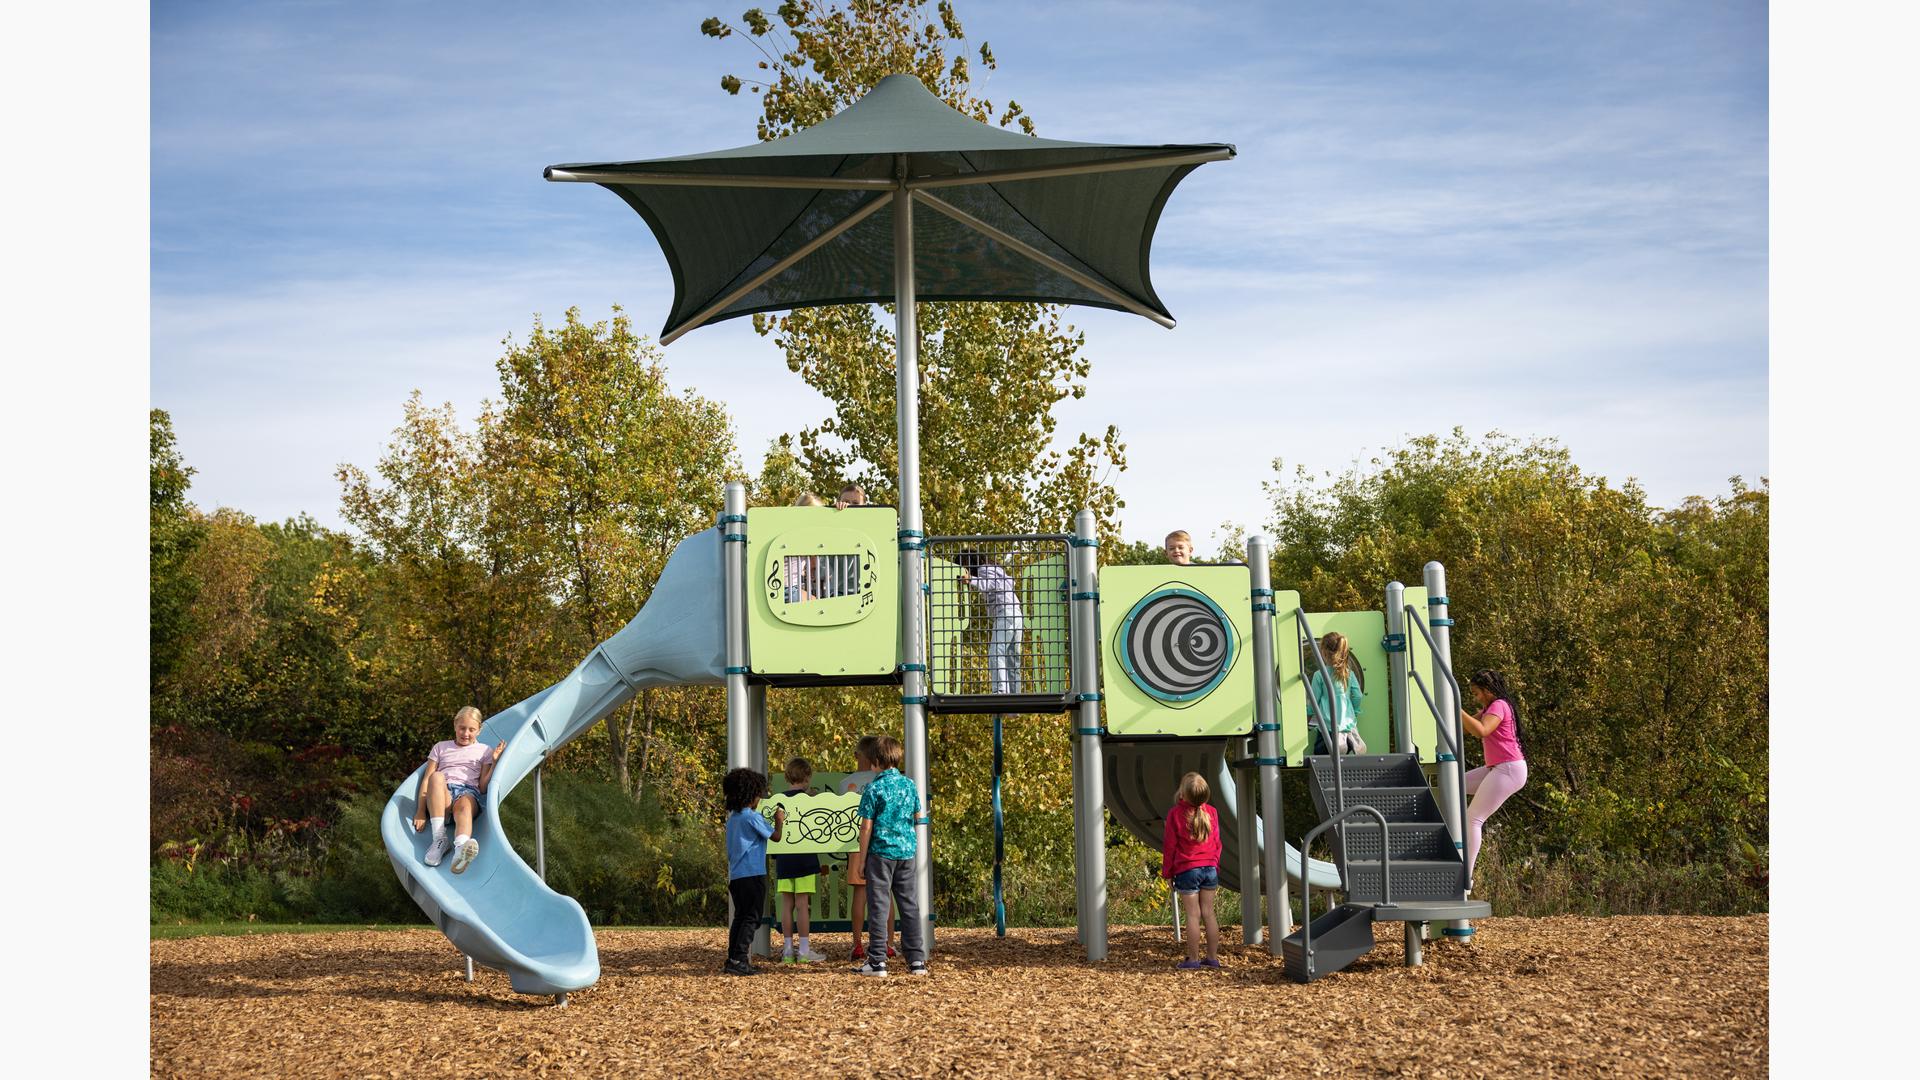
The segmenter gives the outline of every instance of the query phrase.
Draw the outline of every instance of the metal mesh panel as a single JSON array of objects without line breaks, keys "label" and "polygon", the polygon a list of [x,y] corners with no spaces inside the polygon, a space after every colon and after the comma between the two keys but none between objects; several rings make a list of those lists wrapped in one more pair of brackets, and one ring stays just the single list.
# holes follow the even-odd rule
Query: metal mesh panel
[{"label": "metal mesh panel", "polygon": [[926,543],[926,600],[928,679],[932,707],[1004,712],[1059,708],[1070,699],[1071,682],[1069,546],[1062,536],[931,537]]},{"label": "metal mesh panel", "polygon": [[[1440,899],[1456,899],[1460,893],[1463,868],[1460,863],[1438,864],[1428,862],[1403,864],[1394,862],[1391,874],[1394,900]],[[1349,902],[1376,902],[1381,899],[1381,871],[1378,863],[1356,864],[1347,867],[1348,897]]]}]

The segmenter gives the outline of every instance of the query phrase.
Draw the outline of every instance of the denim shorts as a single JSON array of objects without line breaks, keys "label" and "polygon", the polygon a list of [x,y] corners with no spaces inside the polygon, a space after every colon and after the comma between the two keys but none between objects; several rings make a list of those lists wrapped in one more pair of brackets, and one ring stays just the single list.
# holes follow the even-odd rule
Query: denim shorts
[{"label": "denim shorts", "polygon": [[1218,866],[1192,867],[1176,873],[1172,880],[1173,891],[1178,894],[1193,894],[1203,890],[1217,890],[1219,886]]},{"label": "denim shorts", "polygon": [[477,817],[483,810],[485,804],[483,793],[477,789],[467,785],[449,783],[448,790],[450,799],[449,806],[450,814],[452,803],[464,796],[472,798],[474,803],[474,812]]}]

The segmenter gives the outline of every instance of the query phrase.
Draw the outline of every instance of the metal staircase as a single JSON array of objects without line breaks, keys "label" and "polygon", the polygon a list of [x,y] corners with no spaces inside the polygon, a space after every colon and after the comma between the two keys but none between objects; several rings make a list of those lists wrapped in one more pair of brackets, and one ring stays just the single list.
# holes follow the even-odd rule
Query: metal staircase
[{"label": "metal staircase", "polygon": [[1490,916],[1489,904],[1463,899],[1465,867],[1415,754],[1345,755],[1337,764],[1327,755],[1308,756],[1312,798],[1323,822],[1306,839],[1331,830],[1334,854],[1346,896],[1345,902],[1301,927],[1282,941],[1284,968],[1289,977],[1304,983],[1343,969],[1374,946],[1373,923],[1381,921],[1427,922]]}]

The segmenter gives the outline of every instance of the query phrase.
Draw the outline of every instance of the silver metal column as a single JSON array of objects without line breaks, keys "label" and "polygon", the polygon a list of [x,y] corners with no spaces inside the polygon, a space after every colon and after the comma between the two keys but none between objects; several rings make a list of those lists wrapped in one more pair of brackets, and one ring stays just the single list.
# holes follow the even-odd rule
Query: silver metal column
[{"label": "silver metal column", "polygon": [[[1428,622],[1434,645],[1431,685],[1440,724],[1445,724],[1452,737],[1452,744],[1465,754],[1464,732],[1460,720],[1461,704],[1443,671],[1451,669],[1451,624],[1444,566],[1438,560],[1425,564],[1423,576],[1428,598]],[[1465,764],[1448,752],[1443,741],[1437,752],[1440,809],[1457,847],[1464,854],[1465,823],[1460,814],[1460,794]],[[1448,936],[1466,936],[1473,932],[1467,920],[1454,920],[1444,925],[1443,933]]]},{"label": "silver metal column", "polygon": [[1410,684],[1408,640],[1410,631],[1405,622],[1404,586],[1397,580],[1386,585],[1385,596],[1386,630],[1389,642],[1399,642],[1399,650],[1388,652],[1392,739],[1392,753],[1413,753],[1409,694],[1414,692]]},{"label": "silver metal column", "polygon": [[1261,535],[1248,539],[1247,556],[1254,591],[1253,632],[1255,691],[1256,747],[1261,789],[1260,827],[1263,834],[1261,877],[1266,893],[1269,950],[1273,956],[1281,955],[1281,941],[1292,931],[1289,889],[1284,867],[1285,837],[1280,769],[1280,745],[1273,637],[1274,609],[1267,540]]},{"label": "silver metal column", "polygon": [[925,704],[927,697],[922,594],[924,526],[920,498],[916,292],[914,264],[913,199],[905,184],[908,158],[901,154],[896,161],[897,190],[892,205],[894,235],[896,330],[896,424],[899,459],[900,604],[903,675],[902,696],[905,772],[918,788],[921,804],[915,820],[918,844],[914,888],[921,920],[920,937],[931,950],[932,934],[929,761]]},{"label": "silver metal column", "polygon": [[546,867],[544,837],[544,805],[543,776],[544,762],[535,768],[534,781],[536,848],[536,870],[543,883],[546,879]]},{"label": "silver metal column", "polygon": [[[747,692],[746,593],[746,490],[744,483],[732,482],[725,485],[722,516],[719,525],[723,538],[723,558],[727,729],[727,769],[750,767],[751,743],[749,732],[749,696]],[[727,926],[732,924],[733,904],[730,894],[727,905]]]},{"label": "silver metal column", "polygon": [[1104,961],[1108,954],[1104,803],[1104,775],[1098,669],[1100,626],[1098,611],[1097,520],[1092,511],[1082,510],[1076,515],[1072,555],[1073,609],[1079,614],[1072,643],[1073,684],[1078,698],[1075,731],[1080,779],[1075,800],[1076,864],[1081,882],[1079,919],[1082,941],[1089,961]]},{"label": "silver metal column", "polygon": [[748,713],[748,732],[751,748],[749,766],[772,779],[774,774],[769,757],[767,729],[767,697],[768,687],[763,684],[750,684],[747,689]]},{"label": "silver metal column", "polygon": [[[1237,857],[1240,868],[1240,901],[1243,944],[1255,945],[1259,944],[1262,925],[1261,898],[1261,846],[1258,828],[1255,824],[1257,792],[1254,783],[1257,772],[1243,768],[1235,770],[1228,764],[1236,782],[1235,813],[1239,828],[1237,838]],[[1243,752],[1251,749],[1248,739],[1230,741],[1230,748],[1236,742]],[[1258,664],[1257,643],[1254,663]]]},{"label": "silver metal column", "polygon": [[751,739],[749,731],[749,699],[747,682],[746,589],[746,486],[734,481],[726,485],[722,520],[725,603],[725,640],[728,768],[751,767]]},{"label": "silver metal column", "polygon": [[[1086,914],[1089,909],[1087,880],[1081,854],[1089,844],[1084,829],[1084,816],[1078,812],[1085,799],[1083,777],[1084,771],[1077,739],[1070,734],[1069,741],[1073,819],[1075,905],[1077,940],[1083,947],[1087,943],[1089,929]],[[1071,605],[1070,626],[1071,641],[1078,641],[1082,634],[1079,612],[1080,604]],[[1075,692],[1095,692],[1082,690],[1079,681],[1077,651],[1071,661],[1075,678]],[[1080,713],[1077,707],[1069,714],[1073,726],[1078,727]]]},{"label": "silver metal column", "polygon": [[470,955],[465,955],[465,981],[471,983],[475,981],[475,967],[473,959]]}]

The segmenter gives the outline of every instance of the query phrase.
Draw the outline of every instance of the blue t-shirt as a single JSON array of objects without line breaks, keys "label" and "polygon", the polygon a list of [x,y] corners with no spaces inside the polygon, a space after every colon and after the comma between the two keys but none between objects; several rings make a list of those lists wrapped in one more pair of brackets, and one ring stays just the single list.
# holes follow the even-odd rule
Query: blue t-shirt
[{"label": "blue t-shirt", "polygon": [[867,785],[862,794],[857,816],[874,824],[868,849],[871,856],[892,859],[913,859],[917,852],[917,838],[914,822],[919,800],[918,790],[914,782],[895,769],[889,768]]},{"label": "blue t-shirt", "polygon": [[729,814],[726,823],[726,847],[728,856],[730,880],[746,877],[764,876],[766,872],[766,842],[773,834],[773,827],[756,809],[748,808]]}]

